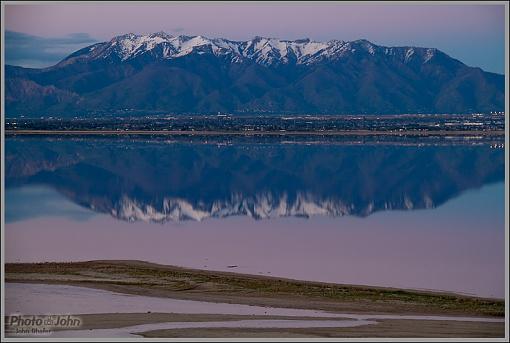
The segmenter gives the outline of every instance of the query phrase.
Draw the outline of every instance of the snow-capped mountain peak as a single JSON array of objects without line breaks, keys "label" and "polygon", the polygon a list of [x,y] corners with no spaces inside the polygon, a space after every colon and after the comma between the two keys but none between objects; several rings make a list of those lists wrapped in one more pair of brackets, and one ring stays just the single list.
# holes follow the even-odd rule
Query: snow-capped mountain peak
[{"label": "snow-capped mountain peak", "polygon": [[83,49],[69,57],[78,58],[105,59],[112,59],[123,62],[132,60],[140,56],[148,55],[155,59],[173,59],[182,57],[192,54],[211,54],[224,57],[235,63],[250,60],[263,65],[287,64],[291,63],[307,65],[326,60],[338,60],[354,54],[385,55],[393,56],[405,63],[417,58],[423,63],[427,63],[436,53],[438,49],[404,47],[400,48],[379,46],[364,39],[348,42],[340,40],[331,40],[327,42],[314,41],[307,38],[295,40],[286,40],[257,36],[250,40],[244,41],[236,41],[220,38],[210,38],[200,35],[194,36],[180,35],[176,36],[163,32],[142,35],[131,33],[115,37],[108,42],[102,43]]}]

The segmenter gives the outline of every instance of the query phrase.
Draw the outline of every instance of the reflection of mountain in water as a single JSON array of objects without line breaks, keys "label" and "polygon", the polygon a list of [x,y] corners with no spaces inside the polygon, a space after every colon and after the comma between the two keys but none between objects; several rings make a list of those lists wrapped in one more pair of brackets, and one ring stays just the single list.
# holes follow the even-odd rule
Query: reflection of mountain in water
[{"label": "reflection of mountain in water", "polygon": [[432,208],[443,203],[467,189],[478,187],[486,183],[504,180],[504,152],[485,145],[446,146],[409,146],[387,145],[356,146],[323,144],[319,145],[280,144],[276,143],[222,145],[182,143],[167,144],[162,141],[135,141],[127,139],[60,139],[27,137],[6,139],[6,187],[26,184],[45,184],[55,188],[75,202],[99,212],[108,213],[120,219],[164,222],[168,220],[200,220],[210,217],[222,217],[234,215],[247,215],[256,219],[282,216],[347,215],[365,216],[380,210]]}]

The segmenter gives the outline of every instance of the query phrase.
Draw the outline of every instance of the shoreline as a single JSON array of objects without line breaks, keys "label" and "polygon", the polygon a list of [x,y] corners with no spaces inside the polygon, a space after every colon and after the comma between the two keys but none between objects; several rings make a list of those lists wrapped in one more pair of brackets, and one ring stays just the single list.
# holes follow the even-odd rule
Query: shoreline
[{"label": "shoreline", "polygon": [[358,313],[391,313],[453,315],[472,315],[492,317],[503,317],[505,312],[504,300],[479,297],[448,292],[402,289],[387,287],[352,285],[297,280],[268,276],[264,276],[221,271],[213,271],[187,268],[130,260],[99,260],[82,262],[5,263],[5,282],[60,284],[87,287],[129,294],[214,302],[223,302],[261,306],[284,307]]},{"label": "shoreline", "polygon": [[417,131],[413,130],[395,131],[348,130],[328,131],[209,131],[205,130],[201,131],[152,130],[17,130],[5,129],[5,135],[167,135],[171,136],[180,135],[211,136],[219,136],[223,135],[230,136],[481,136],[505,136],[505,130],[493,130],[489,131],[477,130],[462,130],[448,131],[444,130],[432,131]]},{"label": "shoreline", "polygon": [[[153,313],[127,313],[75,314],[82,322],[80,327],[72,329],[54,329],[50,337],[61,338],[104,338],[113,337],[174,338],[335,338],[367,338],[371,337],[378,338],[436,338],[440,337],[461,338],[503,338],[505,329],[504,322],[478,322],[445,320],[407,319],[352,320],[332,317],[303,317],[297,316],[249,315],[196,314],[155,312]],[[32,335],[17,335],[14,330],[6,321],[6,338],[41,337]],[[260,322],[262,321],[271,324],[261,327],[241,325]],[[327,324],[319,326],[306,324],[314,322]],[[282,321],[291,324],[282,326]]]},{"label": "shoreline", "polygon": [[[112,305],[98,309],[92,302],[103,301],[97,294],[71,311],[82,320],[82,326],[72,329],[56,329],[54,337],[93,337],[200,338],[249,338],[296,337],[311,338],[356,337],[406,338],[413,337],[505,337],[505,300],[487,299],[448,293],[406,290],[383,287],[358,286],[295,280],[230,272],[219,272],[178,267],[131,260],[100,260],[83,262],[5,263],[5,284],[31,284],[29,291],[45,295],[54,286],[79,286],[84,290],[113,292],[120,295],[131,295],[133,299],[143,299],[144,308],[126,307],[126,312],[113,311]],[[160,307],[166,302],[187,300],[200,305],[198,312],[188,312],[181,307]],[[67,303],[76,302],[67,294]],[[91,313],[86,311],[91,305],[94,309]],[[83,294],[73,290],[70,294]],[[251,312],[242,314],[249,307]],[[230,306],[230,310],[225,310],[223,306]],[[224,313],[235,308],[235,312]],[[12,333],[11,337],[22,337]]]},{"label": "shoreline", "polygon": [[[178,265],[171,265],[155,262],[143,260],[116,260],[112,259],[100,260],[90,260],[85,259],[66,262],[53,260],[37,262],[5,262],[5,266],[14,269],[29,267],[34,267],[44,265],[54,265],[67,266],[71,269],[80,264],[99,263],[126,264],[128,268],[142,266],[166,268],[170,270],[180,271],[200,274],[201,273],[222,277],[224,276],[228,277],[232,276],[265,280],[273,280],[287,282],[298,283],[302,285],[318,285],[326,287],[344,287],[353,289],[379,291],[404,292],[435,296],[457,297],[487,301],[504,301],[504,298],[481,296],[473,293],[452,291],[439,289],[425,288],[407,288],[391,286],[363,284],[340,283],[323,281],[317,281],[309,279],[299,279],[275,275],[268,275],[245,272],[238,272],[226,270],[207,269],[203,269]],[[7,282],[36,283],[27,278],[22,280],[6,281]],[[57,284],[56,280],[49,279],[47,284]],[[51,275],[57,275],[52,273],[47,273]]]}]

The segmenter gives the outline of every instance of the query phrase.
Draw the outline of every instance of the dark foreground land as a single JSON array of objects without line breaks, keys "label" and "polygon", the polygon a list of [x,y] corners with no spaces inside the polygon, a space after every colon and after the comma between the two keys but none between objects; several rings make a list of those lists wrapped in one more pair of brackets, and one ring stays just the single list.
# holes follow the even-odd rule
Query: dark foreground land
[{"label": "dark foreground land", "polygon": [[[311,309],[342,313],[498,317],[504,317],[505,305],[503,300],[478,298],[448,293],[438,293],[375,287],[370,287],[290,280],[281,278],[189,269],[137,261],[91,261],[66,263],[39,263],[35,264],[19,263],[5,265],[5,281],[71,285],[101,289],[130,294],[169,298],[276,307]],[[332,328],[245,329],[235,328],[211,328],[158,330],[141,333],[144,337],[504,337],[504,322],[485,322],[414,320],[393,319],[389,320],[377,320],[377,324],[358,327]],[[84,328],[90,329],[123,327],[139,324],[178,321],[237,320],[244,316],[216,315],[212,317],[205,315],[146,313],[105,314],[84,315]],[[256,319],[252,316],[246,319]]]}]

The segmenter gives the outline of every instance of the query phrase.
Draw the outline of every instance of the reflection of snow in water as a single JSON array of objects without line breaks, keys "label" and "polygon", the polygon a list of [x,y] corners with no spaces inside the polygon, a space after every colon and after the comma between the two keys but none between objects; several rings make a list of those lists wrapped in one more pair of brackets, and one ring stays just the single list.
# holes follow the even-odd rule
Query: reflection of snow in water
[{"label": "reflection of snow in water", "polygon": [[[333,283],[466,293],[484,297],[505,298],[504,202],[504,183],[499,182],[466,193],[431,211],[392,211],[378,213],[365,218],[347,216],[340,218],[318,216],[308,219],[290,217],[259,221],[239,216],[195,222],[191,221],[178,223],[170,222],[160,225],[142,222],[128,223],[101,214],[84,221],[56,216],[50,213],[46,216],[7,223],[5,234],[6,248],[4,259],[8,262],[82,261],[97,260],[139,260],[162,264],[217,271],[234,271],[227,266],[236,265],[235,273],[269,275],[285,278]],[[15,203],[38,205],[27,195]]]}]

